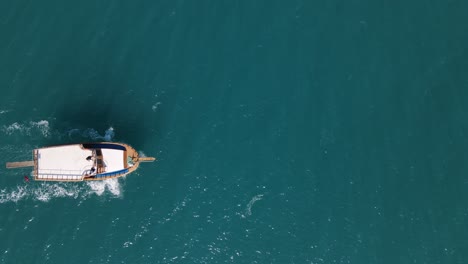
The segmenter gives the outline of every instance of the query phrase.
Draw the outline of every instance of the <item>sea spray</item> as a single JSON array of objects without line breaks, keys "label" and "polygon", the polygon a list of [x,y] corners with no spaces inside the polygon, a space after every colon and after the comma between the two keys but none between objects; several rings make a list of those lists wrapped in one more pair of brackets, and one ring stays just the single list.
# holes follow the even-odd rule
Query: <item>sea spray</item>
[{"label": "sea spray", "polygon": [[42,121],[34,122],[30,122],[30,125],[34,128],[38,129],[42,134],[44,137],[48,137],[50,135],[50,131],[49,122],[46,120],[40,120]]},{"label": "sea spray", "polygon": [[115,132],[113,127],[109,127],[105,132],[104,136],[103,136],[96,130],[92,128],[83,129],[71,129],[67,131],[68,137],[71,138],[76,137],[76,136],[88,139],[97,140],[108,141],[112,141],[115,135]]},{"label": "sea spray", "polygon": [[254,196],[249,202],[246,207],[245,213],[246,214],[241,216],[244,218],[247,216],[253,215],[252,214],[252,210],[251,212],[252,207],[254,204],[256,202],[263,199],[263,194],[259,194],[259,195]]},{"label": "sea spray", "polygon": [[40,134],[44,137],[49,137],[50,135],[50,129],[49,122],[46,120],[41,120],[36,122],[32,121],[28,122],[15,122],[9,125],[5,125],[2,127],[2,131],[7,135],[11,135],[15,134],[26,135],[30,136],[31,135],[36,135]]},{"label": "sea spray", "polygon": [[67,197],[75,199],[82,199],[84,200],[94,195],[101,196],[106,193],[111,194],[105,197],[115,198],[120,197],[122,192],[118,179],[107,179],[109,180],[97,181],[91,181],[83,183],[73,183],[51,182],[32,182],[28,184],[21,185],[11,188],[0,189],[0,204],[10,202],[19,202],[23,200],[30,200],[43,202],[47,202],[55,198],[63,198]]},{"label": "sea spray", "polygon": [[[48,120],[38,120],[40,121],[17,122],[12,123],[8,125],[3,125],[0,130],[5,134],[9,136],[17,135],[30,136],[35,136],[39,135],[45,138],[55,137],[61,138],[63,135],[63,131],[51,130],[50,124]],[[115,135],[115,131],[113,127],[109,127],[102,136],[98,131],[93,128],[79,129],[74,128],[66,131],[66,135],[70,138],[76,137],[80,137],[84,139],[88,139],[106,141],[112,141]]]},{"label": "sea spray", "polygon": [[112,141],[113,138],[115,134],[114,131],[113,127],[108,128],[105,132],[105,133],[104,137],[103,137],[105,141]]},{"label": "sea spray", "polygon": [[88,181],[86,182],[89,187],[93,192],[99,196],[100,196],[107,190],[112,194],[115,196],[120,196],[121,192],[121,187],[119,183],[118,179],[114,178],[115,179],[110,179],[102,181]]}]

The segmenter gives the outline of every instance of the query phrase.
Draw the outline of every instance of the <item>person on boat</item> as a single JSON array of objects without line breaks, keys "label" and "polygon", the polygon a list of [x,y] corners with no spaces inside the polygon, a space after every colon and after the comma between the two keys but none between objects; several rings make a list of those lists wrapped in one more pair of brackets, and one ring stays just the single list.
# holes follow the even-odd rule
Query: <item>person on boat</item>
[{"label": "person on boat", "polygon": [[95,171],[95,167],[92,167],[90,171],[90,172],[92,175]]}]

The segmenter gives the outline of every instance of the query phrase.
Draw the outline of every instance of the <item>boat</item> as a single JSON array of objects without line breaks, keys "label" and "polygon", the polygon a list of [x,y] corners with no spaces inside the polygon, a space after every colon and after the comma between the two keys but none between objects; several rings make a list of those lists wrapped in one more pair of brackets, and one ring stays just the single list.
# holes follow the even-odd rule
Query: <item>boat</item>
[{"label": "boat", "polygon": [[32,161],[10,162],[5,163],[7,168],[33,167],[32,175],[36,181],[59,181],[68,182],[91,181],[103,180],[122,177],[135,171],[139,166],[141,162],[151,162],[156,159],[152,157],[142,157],[135,149],[128,145],[123,143],[105,142],[99,142],[95,143],[85,143],[50,146],[32,150]]}]

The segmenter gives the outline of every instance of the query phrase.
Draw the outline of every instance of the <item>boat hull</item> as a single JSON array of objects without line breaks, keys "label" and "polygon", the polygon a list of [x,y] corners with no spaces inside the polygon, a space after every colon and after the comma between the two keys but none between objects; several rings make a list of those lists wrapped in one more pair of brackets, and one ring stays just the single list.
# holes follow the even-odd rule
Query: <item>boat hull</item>
[{"label": "boat hull", "polygon": [[122,177],[135,171],[139,166],[141,162],[154,161],[154,158],[145,157],[141,157],[134,148],[124,143],[104,142],[99,142],[95,143],[88,143],[61,145],[39,148],[33,150],[33,161],[7,163],[7,168],[21,167],[20,165],[34,166],[32,174],[35,180],[40,181],[72,182],[85,181],[97,181]]}]

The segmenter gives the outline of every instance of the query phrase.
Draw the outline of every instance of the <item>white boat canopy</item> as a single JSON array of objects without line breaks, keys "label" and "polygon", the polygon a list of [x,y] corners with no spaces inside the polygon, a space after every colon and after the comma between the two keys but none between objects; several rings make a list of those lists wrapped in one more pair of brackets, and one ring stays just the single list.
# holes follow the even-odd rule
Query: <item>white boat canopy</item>
[{"label": "white boat canopy", "polygon": [[80,181],[87,177],[93,176],[99,173],[109,172],[113,172],[125,169],[124,158],[124,150],[120,149],[100,149],[97,151],[91,148],[84,148],[82,144],[77,144],[73,145],[68,145],[43,148],[37,150],[37,179],[61,180],[74,181]]},{"label": "white boat canopy", "polygon": [[133,148],[125,143],[108,142],[93,142],[78,144],[62,145],[39,148],[32,151],[33,160],[28,161],[6,162],[6,168],[13,168],[34,167],[32,174],[35,180],[44,181],[62,181],[66,182],[89,181],[95,181],[108,179],[122,177],[136,170],[141,162],[151,162],[156,159],[153,157],[140,157],[137,151]]}]

